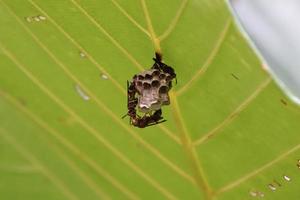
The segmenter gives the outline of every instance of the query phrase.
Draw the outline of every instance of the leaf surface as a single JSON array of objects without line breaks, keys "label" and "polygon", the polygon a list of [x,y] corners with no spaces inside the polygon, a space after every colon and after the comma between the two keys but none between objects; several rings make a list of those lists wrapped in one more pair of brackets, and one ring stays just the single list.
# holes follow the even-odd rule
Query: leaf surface
[{"label": "leaf surface", "polygon": [[[251,199],[253,195],[263,195],[268,199],[294,199],[298,197],[299,170],[297,166],[300,145],[299,128],[300,110],[287,99],[262,68],[261,64],[237,29],[223,1],[217,0],[196,1],[192,0],[141,1],[101,0],[64,0],[56,1],[34,0],[19,1],[15,0],[0,0],[0,111],[0,134],[1,138],[0,165],[0,199],[223,199]],[[128,125],[128,119],[120,119],[126,111],[126,82],[135,74],[152,66],[154,53],[156,49],[161,49],[166,63],[175,68],[179,83],[173,87],[171,94],[171,105],[163,108],[165,123],[144,129],[138,129]],[[277,189],[273,192],[267,184],[271,184]]]}]

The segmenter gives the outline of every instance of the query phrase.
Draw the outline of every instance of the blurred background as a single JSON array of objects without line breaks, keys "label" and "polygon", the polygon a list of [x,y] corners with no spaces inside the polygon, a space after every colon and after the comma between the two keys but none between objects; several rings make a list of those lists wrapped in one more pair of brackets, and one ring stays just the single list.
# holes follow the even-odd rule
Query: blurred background
[{"label": "blurred background", "polygon": [[300,14],[300,2],[296,0],[281,1],[281,0],[230,0],[229,3],[233,13],[245,35],[260,56],[265,62],[264,67],[271,72],[276,81],[292,100],[299,104],[300,102],[300,68],[300,62],[299,58],[300,52],[300,28],[299,24]]}]

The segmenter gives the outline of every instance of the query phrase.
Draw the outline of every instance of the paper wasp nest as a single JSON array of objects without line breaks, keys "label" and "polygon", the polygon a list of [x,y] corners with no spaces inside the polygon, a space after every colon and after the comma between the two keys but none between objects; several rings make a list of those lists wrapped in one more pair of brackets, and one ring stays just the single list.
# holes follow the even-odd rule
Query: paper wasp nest
[{"label": "paper wasp nest", "polygon": [[171,76],[167,73],[165,73],[155,69],[151,69],[140,73],[134,76],[133,80],[135,84],[136,89],[139,95],[138,98],[138,108],[141,112],[146,113],[148,113],[152,111],[160,109],[162,105],[169,105],[170,103],[168,92],[170,90],[171,86]]}]

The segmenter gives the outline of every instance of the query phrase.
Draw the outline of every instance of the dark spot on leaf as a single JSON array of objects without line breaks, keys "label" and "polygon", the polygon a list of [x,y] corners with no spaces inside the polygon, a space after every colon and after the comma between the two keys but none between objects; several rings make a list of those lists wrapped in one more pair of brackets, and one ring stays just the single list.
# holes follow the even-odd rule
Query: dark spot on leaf
[{"label": "dark spot on leaf", "polygon": [[239,77],[238,78],[235,74],[231,73],[232,77],[236,79],[236,80],[240,80]]},{"label": "dark spot on leaf", "polygon": [[279,187],[283,186],[276,180],[273,180],[274,183]]},{"label": "dark spot on leaf", "polygon": [[18,100],[21,105],[25,107],[27,106],[27,103],[25,99],[21,97],[19,97]]},{"label": "dark spot on leaf", "polygon": [[287,102],[283,99],[280,100],[283,105],[287,106]]}]

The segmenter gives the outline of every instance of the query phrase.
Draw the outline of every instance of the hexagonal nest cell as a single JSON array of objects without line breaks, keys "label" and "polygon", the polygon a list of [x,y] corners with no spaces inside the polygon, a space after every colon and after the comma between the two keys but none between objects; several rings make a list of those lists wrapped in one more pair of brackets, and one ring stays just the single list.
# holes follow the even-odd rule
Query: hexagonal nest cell
[{"label": "hexagonal nest cell", "polygon": [[168,92],[171,88],[171,82],[172,78],[171,77],[168,73],[165,73],[156,69],[150,69],[152,70],[147,70],[138,74],[137,74],[133,77],[133,81],[135,85],[137,91],[139,95],[138,98],[138,108],[140,112],[147,113],[157,110],[158,110],[164,105],[169,105],[170,103]]}]

